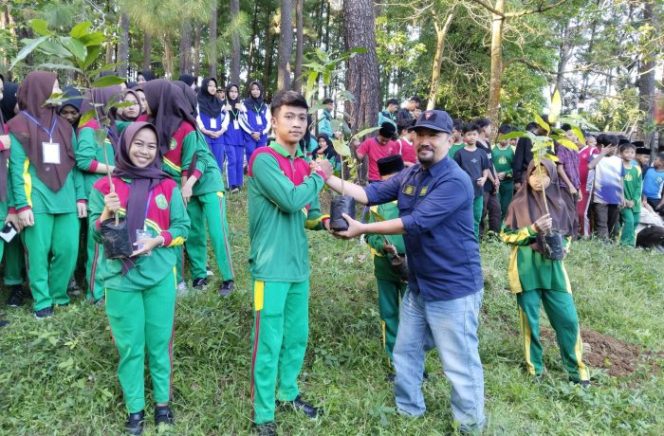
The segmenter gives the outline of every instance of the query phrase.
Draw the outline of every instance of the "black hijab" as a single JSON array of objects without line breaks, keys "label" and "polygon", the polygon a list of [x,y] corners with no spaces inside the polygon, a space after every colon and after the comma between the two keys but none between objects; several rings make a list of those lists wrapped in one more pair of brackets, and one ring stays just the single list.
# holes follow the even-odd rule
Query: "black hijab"
[{"label": "black hijab", "polygon": [[187,86],[191,87],[191,85],[193,85],[196,79],[193,75],[187,74],[181,74],[178,80],[185,83]]},{"label": "black hijab", "polygon": [[180,89],[183,93],[186,99],[191,107],[191,113],[195,119],[197,116],[197,98],[196,93],[192,90],[190,86],[184,82],[179,80],[177,81],[173,81],[173,84]]},{"label": "black hijab", "polygon": [[[249,85],[248,90],[249,88],[249,96],[244,101],[245,106],[257,112],[263,106],[264,102],[264,93],[262,85],[257,81],[252,81]],[[260,94],[258,98],[254,98],[251,93],[251,89],[254,85],[258,86],[259,90],[260,90]]]},{"label": "black hijab", "polygon": [[[239,95],[239,89],[238,85],[232,83],[226,86],[226,102],[231,108],[230,112],[231,122],[238,118],[239,114],[239,109],[235,108],[236,104],[240,102]],[[230,89],[234,87],[238,90],[238,97],[233,100],[230,97]]]},{"label": "black hijab", "polygon": [[216,87],[217,84],[215,78],[206,78],[202,83],[197,96],[197,100],[199,112],[204,114],[212,118],[217,118],[221,114],[222,108],[222,101],[217,98],[215,89],[215,94],[210,94],[208,91],[209,82],[214,82]]}]

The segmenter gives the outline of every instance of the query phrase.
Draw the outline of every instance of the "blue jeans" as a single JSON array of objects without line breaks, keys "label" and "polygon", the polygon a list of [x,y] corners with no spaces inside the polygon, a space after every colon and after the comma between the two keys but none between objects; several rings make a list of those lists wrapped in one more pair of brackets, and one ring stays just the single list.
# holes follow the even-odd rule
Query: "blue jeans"
[{"label": "blue jeans", "polygon": [[419,416],[425,413],[426,408],[421,388],[424,368],[425,351],[429,348],[427,344],[434,343],[437,349],[446,375],[451,385],[451,405],[454,419],[459,422],[462,431],[474,431],[482,429],[485,423],[484,408],[484,388],[483,371],[478,350],[478,338],[477,334],[479,314],[483,291],[450,301],[425,301],[421,295],[408,291],[401,304],[398,333],[393,355],[396,374],[395,383],[395,399],[398,411],[403,414],[411,416]]}]

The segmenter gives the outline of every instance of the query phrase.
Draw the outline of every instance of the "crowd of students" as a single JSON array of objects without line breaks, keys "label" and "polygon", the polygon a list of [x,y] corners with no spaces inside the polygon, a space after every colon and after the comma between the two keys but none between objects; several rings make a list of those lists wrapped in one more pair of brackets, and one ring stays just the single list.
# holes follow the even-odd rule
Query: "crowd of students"
[{"label": "crowd of students", "polygon": [[[105,307],[120,359],[118,373],[128,413],[126,428],[132,435],[142,432],[145,415],[143,364],[148,351],[155,406],[155,423],[173,424],[170,406],[173,326],[176,294],[189,291],[183,267],[187,258],[192,289],[205,290],[210,272],[207,245],[209,239],[220,279],[219,296],[226,297],[234,290],[234,275],[226,213],[226,189],[236,193],[247,185],[251,247],[250,260],[255,312],[251,380],[254,420],[262,434],[274,434],[275,397],[313,418],[321,411],[300,398],[297,382],[307,342],[309,268],[305,228],[329,231],[329,217],[321,212],[317,196],[326,183],[333,188],[341,162],[332,142],[349,134],[334,116],[334,101],[326,99],[317,123],[312,122],[306,101],[295,92],[278,93],[269,105],[260,82],[249,82],[247,96],[243,101],[236,83],[220,88],[215,78],[205,78],[199,88],[191,75],[172,82],[142,71],[136,83],[88,90],[83,94],[71,86],[61,88],[66,100],[58,106],[46,103],[51,94],[62,92],[55,73],[34,70],[18,86],[0,79],[3,112],[0,127],[0,214],[7,242],[0,241],[0,257],[4,254],[3,282],[9,290],[8,306],[21,307],[26,296],[22,285],[27,282],[36,319],[52,317],[56,308],[68,305],[79,284],[85,284],[87,300]],[[487,118],[453,122],[445,112],[419,110],[420,99],[412,97],[402,106],[393,99],[379,115],[378,133],[352,146],[356,158],[367,161],[369,184],[379,186],[404,171],[415,177],[438,162],[422,166],[422,137],[440,135],[438,148],[450,148],[444,161],[468,174],[475,241],[492,232],[513,247],[508,272],[521,314],[527,368],[536,377],[542,373],[538,307],[543,303],[558,337],[561,354],[571,381],[588,384],[588,373],[582,361],[578,320],[562,259],[547,254],[544,236],[554,229],[564,237],[566,251],[571,240],[595,235],[633,247],[637,244],[636,229],[664,227],[655,220],[638,227],[643,213],[664,214],[664,153],[649,164],[650,151],[612,134],[591,135],[565,124],[561,128],[578,150],[555,144],[556,160],[535,165],[529,138],[502,140],[499,135],[515,130],[504,124],[496,130]],[[403,237],[396,233],[366,235],[373,255],[386,353],[392,363],[399,322],[400,302],[413,278]],[[367,208],[369,223],[391,222],[404,216],[394,202]],[[107,252],[109,236],[122,224],[134,250],[121,257]],[[401,185],[399,196],[425,198],[429,185]],[[90,111],[95,115],[80,124],[80,116]],[[539,125],[533,123],[525,128],[538,134]],[[77,261],[84,273],[75,276]]]}]

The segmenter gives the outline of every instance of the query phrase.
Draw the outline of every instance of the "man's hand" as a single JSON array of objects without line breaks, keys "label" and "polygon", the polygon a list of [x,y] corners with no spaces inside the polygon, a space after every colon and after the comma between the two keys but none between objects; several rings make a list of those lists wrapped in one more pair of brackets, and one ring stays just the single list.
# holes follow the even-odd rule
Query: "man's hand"
[{"label": "man's hand", "polygon": [[104,201],[105,207],[109,212],[114,213],[118,211],[121,207],[120,199],[117,193],[112,192],[104,196]]},{"label": "man's hand", "polygon": [[385,244],[383,248],[383,251],[388,254],[398,255],[398,252],[395,246],[391,244]]},{"label": "man's hand", "polygon": [[502,180],[501,181],[505,179],[506,173],[507,172],[498,172],[497,174],[498,180]]},{"label": "man's hand", "polygon": [[260,138],[261,134],[259,132],[255,132],[251,134],[251,137],[256,141],[258,141]]},{"label": "man's hand", "polygon": [[19,220],[18,214],[14,213],[9,213],[6,218],[5,222],[7,223],[11,223],[18,232],[22,231],[22,227]]},{"label": "man's hand", "polygon": [[478,186],[483,187],[487,179],[486,177],[481,177],[477,179],[476,182]]},{"label": "man's hand", "polygon": [[35,225],[34,224],[34,216],[33,212],[31,208],[28,208],[18,213],[19,223],[22,229],[23,228]]},{"label": "man's hand", "polygon": [[186,207],[193,193],[193,190],[189,183],[185,183],[182,187],[181,190],[181,194]]},{"label": "man's hand", "polygon": [[149,253],[153,249],[160,246],[164,244],[164,239],[162,236],[158,236],[154,238],[149,238],[141,239],[135,242],[134,245],[142,247],[134,251],[131,255],[131,257],[135,257],[141,255]]},{"label": "man's hand", "polygon": [[315,166],[316,169],[311,171],[320,171],[324,173],[325,175],[325,180],[330,177],[333,173],[333,168],[331,164],[328,160],[324,159],[323,159],[312,162],[313,163],[317,164]]},{"label": "man's hand", "polygon": [[365,233],[364,228],[365,224],[355,220],[345,213],[341,215],[347,221],[349,226],[347,230],[338,232],[333,232],[334,236],[343,239],[351,239]]}]

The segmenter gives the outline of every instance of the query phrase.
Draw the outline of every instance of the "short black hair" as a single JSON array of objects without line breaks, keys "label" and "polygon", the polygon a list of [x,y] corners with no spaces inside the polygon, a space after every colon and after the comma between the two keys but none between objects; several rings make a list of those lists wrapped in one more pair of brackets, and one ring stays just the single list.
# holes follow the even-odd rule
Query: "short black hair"
[{"label": "short black hair", "polygon": [[331,98],[327,97],[329,98],[325,98],[322,102],[322,104],[326,105],[329,104],[334,103],[334,102]]},{"label": "short black hair", "polygon": [[513,127],[508,124],[503,124],[499,126],[498,131],[499,134],[502,135],[509,133],[515,130]]},{"label": "short black hair", "polygon": [[479,132],[480,128],[476,122],[467,122],[469,123],[464,123],[462,129],[462,133],[465,134],[469,132],[474,131]]},{"label": "short black hair", "polygon": [[611,134],[602,134],[598,135],[597,140],[598,144],[600,144],[604,146],[616,146],[619,144],[619,140],[618,136]]},{"label": "short black hair", "polygon": [[455,118],[454,120],[453,118],[453,129],[458,131],[462,131],[464,122],[463,120],[459,118]]},{"label": "short black hair", "polygon": [[477,127],[478,129],[482,129],[492,124],[492,122],[489,118],[481,117],[482,118],[478,118],[473,122]]},{"label": "short black hair", "polygon": [[536,122],[531,122],[526,125],[526,129],[527,131],[531,131],[540,127],[539,126]]},{"label": "short black hair", "polygon": [[270,109],[272,114],[276,116],[279,110],[283,106],[288,106],[302,108],[308,111],[309,107],[306,100],[303,95],[295,91],[289,90],[284,90],[276,93],[273,98]]},{"label": "short black hair", "polygon": [[572,126],[568,123],[566,123],[561,126],[561,130],[562,130],[566,132],[570,130],[572,130]]},{"label": "short black hair", "polygon": [[387,106],[391,105],[395,105],[399,106],[399,101],[397,99],[391,98],[393,99],[388,99],[386,104]]},{"label": "short black hair", "polygon": [[421,104],[421,100],[418,96],[414,95],[415,96],[410,97],[410,101],[412,101],[418,104],[419,105]]},{"label": "short black hair", "polygon": [[623,143],[619,146],[619,150],[621,153],[627,150],[631,149],[636,150],[636,146],[630,142],[626,142],[628,143]]}]

